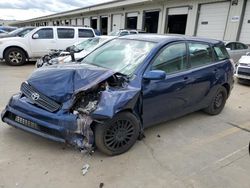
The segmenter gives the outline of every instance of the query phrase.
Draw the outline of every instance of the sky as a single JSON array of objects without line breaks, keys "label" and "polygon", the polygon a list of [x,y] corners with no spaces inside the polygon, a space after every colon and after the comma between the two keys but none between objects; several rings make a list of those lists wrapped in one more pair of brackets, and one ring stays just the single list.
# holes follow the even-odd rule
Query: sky
[{"label": "sky", "polygon": [[9,20],[24,20],[33,18],[47,15],[70,10],[79,8],[90,5],[97,4],[109,1],[111,0],[0,0],[0,19]]}]

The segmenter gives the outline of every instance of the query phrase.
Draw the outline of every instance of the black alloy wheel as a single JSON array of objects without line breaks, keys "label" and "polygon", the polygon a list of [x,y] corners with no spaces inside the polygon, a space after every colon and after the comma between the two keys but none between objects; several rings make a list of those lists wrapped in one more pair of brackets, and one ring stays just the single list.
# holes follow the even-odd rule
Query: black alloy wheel
[{"label": "black alloy wheel", "polygon": [[131,113],[127,112],[124,112],[117,114],[114,118],[109,121],[108,121],[103,125],[97,125],[95,131],[95,141],[97,148],[107,155],[117,155],[125,152],[131,148],[133,146],[137,139],[139,135],[140,126],[139,122],[135,116]]}]

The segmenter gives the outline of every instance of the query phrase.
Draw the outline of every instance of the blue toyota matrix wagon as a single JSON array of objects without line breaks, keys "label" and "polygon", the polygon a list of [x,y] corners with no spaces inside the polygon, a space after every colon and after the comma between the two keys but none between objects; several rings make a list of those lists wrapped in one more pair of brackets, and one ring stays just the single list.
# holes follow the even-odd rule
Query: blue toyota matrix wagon
[{"label": "blue toyota matrix wagon", "polygon": [[124,153],[132,147],[138,138],[142,137],[144,128],[199,110],[204,110],[207,114],[215,115],[221,112],[228,98],[233,87],[233,79],[234,67],[222,41],[175,35],[160,35],[140,34],[121,37],[111,40],[93,51],[80,62],[74,62],[62,65],[52,65],[37,69],[32,74],[21,86],[20,93],[12,96],[1,117],[3,121],[12,126],[56,141],[69,143],[81,149],[91,150],[95,147],[106,154],[113,155]]}]

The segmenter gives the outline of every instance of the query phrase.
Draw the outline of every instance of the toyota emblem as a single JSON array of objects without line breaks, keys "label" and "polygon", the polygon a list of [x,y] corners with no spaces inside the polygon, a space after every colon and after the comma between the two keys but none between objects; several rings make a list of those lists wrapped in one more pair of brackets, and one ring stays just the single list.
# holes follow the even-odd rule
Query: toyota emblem
[{"label": "toyota emblem", "polygon": [[39,99],[40,95],[37,93],[35,92],[31,94],[31,96],[32,100],[37,101]]}]

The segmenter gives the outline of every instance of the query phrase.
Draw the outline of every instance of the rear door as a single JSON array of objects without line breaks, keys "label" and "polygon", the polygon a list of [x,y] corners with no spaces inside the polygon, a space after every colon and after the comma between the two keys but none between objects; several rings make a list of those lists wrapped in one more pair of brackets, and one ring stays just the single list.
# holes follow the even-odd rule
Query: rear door
[{"label": "rear door", "polygon": [[191,112],[199,109],[205,107],[204,105],[206,105],[211,89],[218,84],[218,80],[220,77],[220,70],[218,67],[218,63],[215,62],[212,47],[207,43],[191,41],[189,43],[188,41],[189,60],[189,64],[190,70],[188,75],[186,76],[190,78],[190,81],[187,86],[188,87],[190,88],[190,93],[188,101],[186,108],[186,112]]},{"label": "rear door", "polygon": [[46,54],[52,49],[56,49],[57,47],[56,43],[55,34],[53,28],[48,27],[46,28],[42,28],[35,32],[29,39],[30,49],[32,53],[31,57],[40,57]]}]

